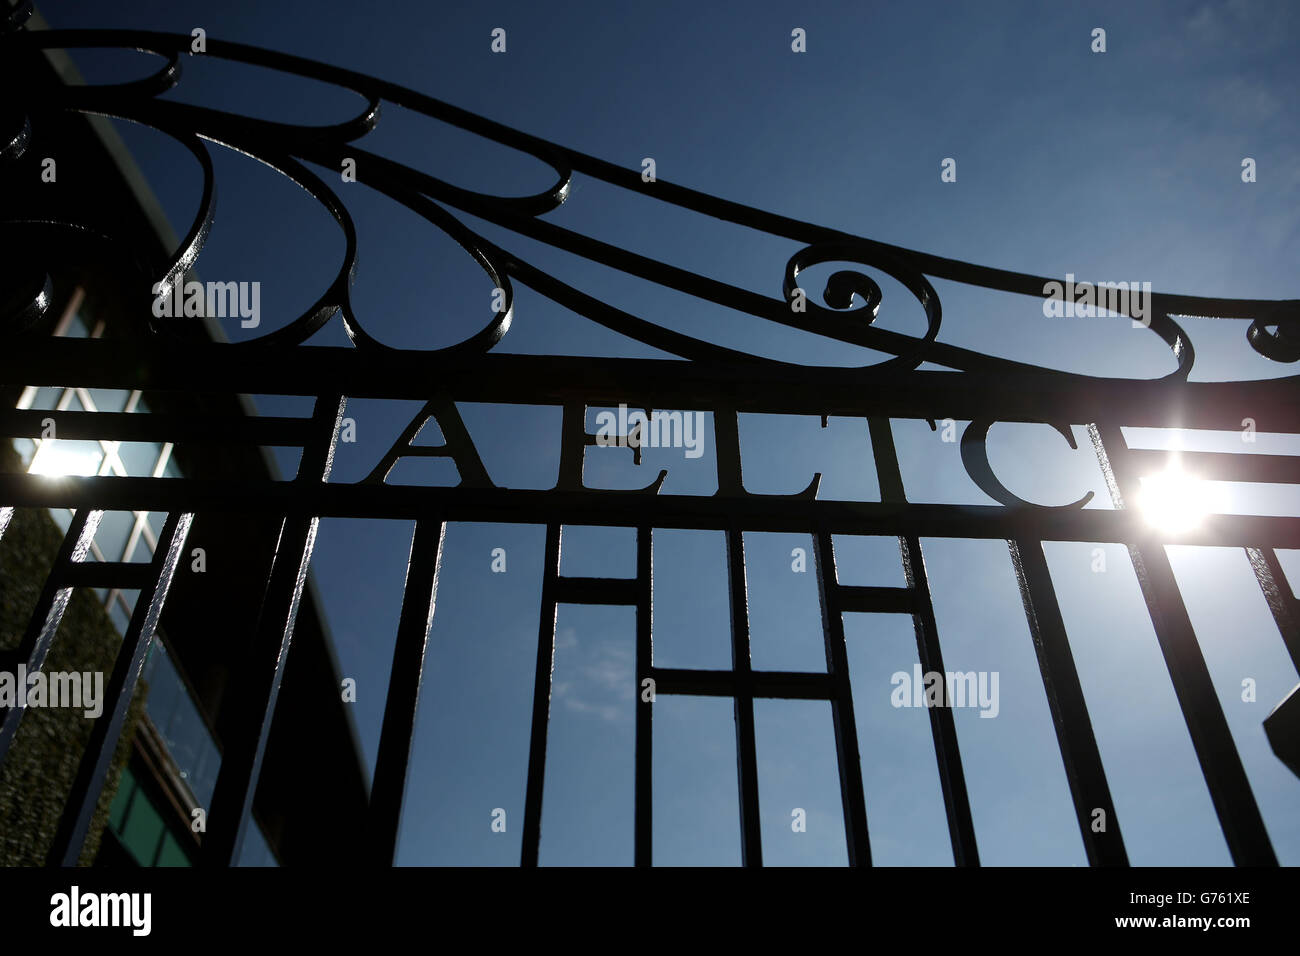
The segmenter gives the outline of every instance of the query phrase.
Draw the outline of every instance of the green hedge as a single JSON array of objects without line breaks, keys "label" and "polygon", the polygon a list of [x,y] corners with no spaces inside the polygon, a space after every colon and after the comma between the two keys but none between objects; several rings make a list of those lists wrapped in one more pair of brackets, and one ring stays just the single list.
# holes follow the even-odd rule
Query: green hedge
[{"label": "green hedge", "polygon": [[[43,866],[95,720],[86,718],[81,710],[69,708],[27,708],[0,773],[0,866]],[[64,535],[46,510],[17,509],[0,543],[0,657],[12,662],[12,652],[19,644]],[[106,690],[122,639],[96,595],[87,588],[75,589],[45,664],[46,671],[103,671]],[[90,865],[96,857],[122,770],[128,761],[135,729],[144,713],[144,681],[139,682],[81,857],[81,865]],[[22,466],[10,442],[0,442],[0,471],[20,471]],[[15,664],[5,663],[2,668],[13,672]]]}]

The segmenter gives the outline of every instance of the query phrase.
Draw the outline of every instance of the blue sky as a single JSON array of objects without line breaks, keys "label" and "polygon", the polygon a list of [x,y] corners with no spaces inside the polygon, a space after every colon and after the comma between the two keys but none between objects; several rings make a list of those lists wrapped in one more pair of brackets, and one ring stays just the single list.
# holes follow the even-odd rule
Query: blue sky
[{"label": "blue sky", "polygon": [[[1151,284],[1158,292],[1295,299],[1300,182],[1295,45],[1300,9],[1288,3],[651,4],[620,12],[600,4],[212,3],[171,0],[113,8],[89,2],[49,2],[41,10],[53,27],[135,27],[246,42],[359,70],[632,169],[652,156],[660,179],[878,240],[1019,272]],[[448,531],[398,862],[504,864],[519,860],[543,528],[454,524]],[[947,667],[1000,672],[1000,717],[954,713],[983,863],[1082,865],[1085,861],[1037,667],[1004,542],[926,540],[925,553]],[[1124,548],[1108,546],[1106,573],[1092,573],[1092,545],[1058,543],[1046,550],[1132,863],[1230,862]],[[560,608],[540,862],[629,864],[632,853],[633,626],[631,609]],[[1298,680],[1240,550],[1171,548],[1171,557],[1279,859],[1300,862],[1299,783],[1270,752],[1259,722]],[[846,626],[875,862],[943,865],[952,862],[926,712],[889,706],[890,675],[917,660],[909,619],[895,615],[848,615]],[[390,345],[433,349],[464,339],[486,315],[492,283],[452,241],[409,212],[326,169],[356,220],[362,253],[353,298],[366,329]],[[303,311],[335,274],[344,244],[335,224],[306,194],[253,160],[213,146],[219,191],[216,228],[198,266],[202,278],[262,282],[263,333]],[[411,530],[409,522],[324,521],[313,564],[344,672],[359,683],[355,714],[367,764],[373,767]],[[655,862],[728,864],[740,861],[731,702],[662,696],[655,704]],[[1174,367],[1166,346],[1122,319],[1045,319],[1038,301],[934,280],[944,304],[943,341],[1083,373],[1156,378]],[[756,712],[765,863],[845,862],[829,704],[761,701]],[[795,244],[720,223],[577,176],[568,202],[549,221],[773,297]],[[587,292],[650,320],[732,347],[811,364],[863,365],[877,357],[653,286],[462,215],[486,237]],[[656,534],[656,663],[666,666],[729,666],[722,535],[667,530]],[[740,422],[748,490],[793,494],[823,471],[822,498],[878,497],[864,421],[748,417]],[[812,547],[806,536],[746,534],[755,668],[824,670],[814,576],[791,571],[791,549]],[[547,187],[552,173],[539,162],[402,109],[390,107],[363,146],[468,188],[517,196]],[[339,121],[356,107],[352,95],[247,67],[188,57],[174,98],[301,123]],[[1105,489],[1081,427],[1077,452],[1044,426],[996,425],[988,441],[993,466],[1017,495],[1052,505]],[[546,488],[556,481],[559,409],[461,407],[496,484]],[[662,353],[600,328],[516,283],[516,322],[498,351],[660,357]],[[956,445],[942,443],[923,421],[893,423],[909,501],[989,502],[962,472]],[[638,469],[626,451],[590,450],[585,478],[591,487],[640,487],[668,467],[664,492],[709,495],[717,488],[714,458],[651,449]],[[174,225],[182,233],[196,209],[200,179],[195,161],[164,135],[118,125]],[[1242,323],[1188,318],[1200,381],[1294,374],[1249,350]],[[357,443],[341,446],[333,481],[357,481],[371,470],[419,404],[356,400]],[[567,529],[563,574],[632,574],[631,531]],[[842,582],[902,584],[893,541],[836,541]],[[143,75],[152,65],[137,53],[84,53],[76,56],[90,82]],[[916,330],[921,310],[899,284],[873,272],[884,292],[880,325]],[[1300,502],[1291,487],[1262,489],[1251,506],[1233,488],[1228,507],[1294,515]],[[1258,453],[1299,454],[1296,441],[1272,435],[1260,409]],[[451,466],[393,476],[415,483],[455,483]],[[264,413],[305,412],[304,402],[263,397]],[[1204,448],[1241,451],[1239,436],[1216,434]],[[314,341],[346,345],[337,317]],[[1244,676],[1258,680],[1257,703],[1239,700]],[[1090,52],[1092,28],[1107,30],[1107,52]],[[491,572],[491,550],[506,548],[508,572]],[[957,182],[940,182],[943,158],[957,159]],[[1257,160],[1257,183],[1241,182],[1242,158]],[[489,51],[493,28],[507,30],[507,52]],[[807,53],[790,51],[793,28],[807,30]],[[791,832],[794,807],[807,810],[807,833]],[[504,835],[489,828],[496,807],[508,811]],[[1156,447],[1169,436],[1127,433]],[[1300,563],[1282,554],[1294,582]]]}]

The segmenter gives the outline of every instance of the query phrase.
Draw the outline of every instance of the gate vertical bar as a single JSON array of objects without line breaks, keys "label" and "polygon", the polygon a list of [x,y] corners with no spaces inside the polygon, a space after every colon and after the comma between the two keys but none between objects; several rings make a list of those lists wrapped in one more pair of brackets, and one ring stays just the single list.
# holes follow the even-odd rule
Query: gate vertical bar
[{"label": "gate vertical bar", "polygon": [[[728,584],[732,669],[734,677],[733,706],[736,729],[736,747],[742,866],[762,867],[762,843],[754,711],[754,695],[743,528],[732,522],[725,530]],[[747,497],[743,482],[737,413],[734,408],[719,406],[714,413],[719,497],[742,499]]]},{"label": "gate vertical bar", "polygon": [[[292,514],[284,518],[252,646],[251,659],[240,681],[242,693],[226,695],[220,725],[229,729],[199,857],[202,867],[232,866],[238,858],[275,709],[298,608],[306,580],[320,518],[311,515]],[[329,476],[346,399],[338,394],[318,396],[312,418],[312,437],[304,448],[296,481],[305,484],[325,483]]]},{"label": "gate vertical bar", "polygon": [[653,702],[642,699],[641,681],[650,675],[653,664],[653,532],[650,526],[642,526],[637,529],[636,675],[635,776],[635,800],[634,813],[635,845],[634,854],[635,866],[652,866],[653,833],[652,826],[653,802],[653,746],[652,742]]},{"label": "gate vertical bar", "polygon": [[[946,706],[929,708],[932,734],[956,866],[980,866],[977,843],[952,709]],[[919,537],[905,535],[899,539],[907,586],[914,592],[914,607],[913,620],[920,664],[924,673],[945,673],[930,589]]]},{"label": "gate vertical bar", "polygon": [[1272,548],[1247,548],[1246,552],[1253,571],[1269,606],[1293,665],[1300,671],[1300,605]]},{"label": "gate vertical bar", "polygon": [[[72,587],[62,583],[70,565],[82,561],[90,549],[103,514],[102,510],[78,509],[72,518],[52,568],[42,589],[23,639],[13,655],[16,661],[25,665],[30,674],[41,670],[72,594]],[[26,707],[14,706],[0,711],[0,767],[2,767]]]},{"label": "gate vertical bar", "polygon": [[[955,866],[980,866],[978,849],[953,714],[949,707],[928,707],[939,777],[944,801]],[[919,536],[902,534],[898,539],[906,586],[912,591],[912,613],[919,660],[924,673],[945,673],[931,595]],[[868,424],[882,502],[906,504],[906,497],[890,421],[886,418],[870,418]]]},{"label": "gate vertical bar", "polygon": [[[1128,866],[1128,860],[1107,780],[1043,550],[1041,541],[1020,539],[1008,543],[1056,732],[1089,864],[1096,866]],[[1098,833],[1093,826],[1093,814],[1099,809],[1104,812],[1104,829]]]},{"label": "gate vertical bar", "polygon": [[[1128,542],[1131,559],[1187,726],[1232,857],[1238,865],[1277,865],[1277,860],[1175,578],[1163,543],[1152,536]],[[1117,508],[1125,508],[1125,500],[1135,500],[1140,484],[1126,458],[1127,445],[1118,427],[1106,423],[1089,426],[1094,446]]]},{"label": "gate vertical bar", "polygon": [[536,867],[538,863],[550,700],[552,689],[557,611],[556,590],[560,564],[561,524],[551,523],[547,525],[544,561],[537,657],[536,662],[521,857],[521,866]]},{"label": "gate vertical bar", "polygon": [[742,860],[742,865],[749,867],[762,867],[762,846],[754,714],[754,687],[750,646],[745,559],[742,531],[733,528],[726,531],[729,599],[731,624],[732,664],[734,676],[734,711],[737,739],[737,760]]},{"label": "gate vertical bar", "polygon": [[815,534],[817,572],[827,667],[833,689],[831,702],[849,862],[849,866],[870,866],[871,862],[860,755],[847,658],[842,609],[837,592],[836,571],[831,534],[821,528]]},{"label": "gate vertical bar", "polygon": [[150,647],[194,516],[172,513],[167,517],[151,562],[152,582],[139,595],[104,695],[105,701],[111,703],[95,722],[47,856],[48,866],[73,866],[77,864]]},{"label": "gate vertical bar", "polygon": [[395,857],[429,635],[433,619],[445,537],[445,522],[439,519],[418,519],[413,535],[381,732],[367,821],[366,852],[371,864],[391,867]]}]

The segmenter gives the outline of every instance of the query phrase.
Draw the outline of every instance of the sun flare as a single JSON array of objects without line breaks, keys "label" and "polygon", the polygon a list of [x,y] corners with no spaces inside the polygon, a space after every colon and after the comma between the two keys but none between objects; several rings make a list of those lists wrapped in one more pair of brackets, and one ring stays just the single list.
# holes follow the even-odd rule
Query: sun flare
[{"label": "sun flare", "polygon": [[1170,463],[1164,472],[1143,476],[1138,505],[1149,524],[1165,532],[1174,533],[1187,531],[1198,527],[1205,516],[1213,511],[1213,503],[1207,485],[1175,463]]},{"label": "sun flare", "polygon": [[101,456],[49,440],[39,446],[29,469],[30,473],[53,478],[67,476],[93,476],[98,473]]}]

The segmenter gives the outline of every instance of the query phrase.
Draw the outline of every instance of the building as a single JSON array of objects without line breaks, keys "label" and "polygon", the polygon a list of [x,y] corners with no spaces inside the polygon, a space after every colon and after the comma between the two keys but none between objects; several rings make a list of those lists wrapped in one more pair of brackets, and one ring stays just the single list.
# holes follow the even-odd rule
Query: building
[{"label": "building", "polygon": [[[196,516],[181,571],[176,574],[80,861],[103,865],[187,865],[195,861],[202,835],[195,830],[213,795],[223,750],[222,710],[258,612],[257,602],[229,598],[263,586],[280,528],[264,516]],[[354,723],[339,691],[340,679],[327,625],[310,581],[299,610],[249,826],[238,861],[246,866],[337,860],[332,841],[361,830],[369,796]],[[72,223],[105,224],[150,256],[164,256],[176,239],[111,125],[101,119],[50,112],[31,121],[30,148],[8,168],[0,204],[8,221],[47,216],[53,202]],[[92,722],[74,711],[27,708],[0,773],[0,865],[42,863]],[[11,323],[35,323],[25,334],[93,338],[126,336],[138,330],[124,274],[108,256],[59,240],[44,248],[20,246],[7,231],[0,239],[11,258],[0,303],[22,302],[32,276],[45,283],[47,308],[40,317],[8,314]],[[2,470],[42,474],[277,479],[276,465],[265,449],[33,437],[4,442]],[[0,584],[5,598],[0,619],[0,671],[9,665],[71,512],[18,508],[0,540]],[[2,386],[0,399],[8,409],[63,412],[253,415],[251,399],[74,387],[43,382]],[[77,588],[45,665],[108,673],[136,602],[136,592],[119,588]],[[150,561],[166,516],[156,512],[106,511],[90,547],[94,562]],[[5,61],[6,82],[41,83],[75,82],[75,69],[65,55],[35,55]],[[185,334],[222,338],[215,321],[187,323]],[[43,157],[57,157],[57,181],[41,183]]]}]

